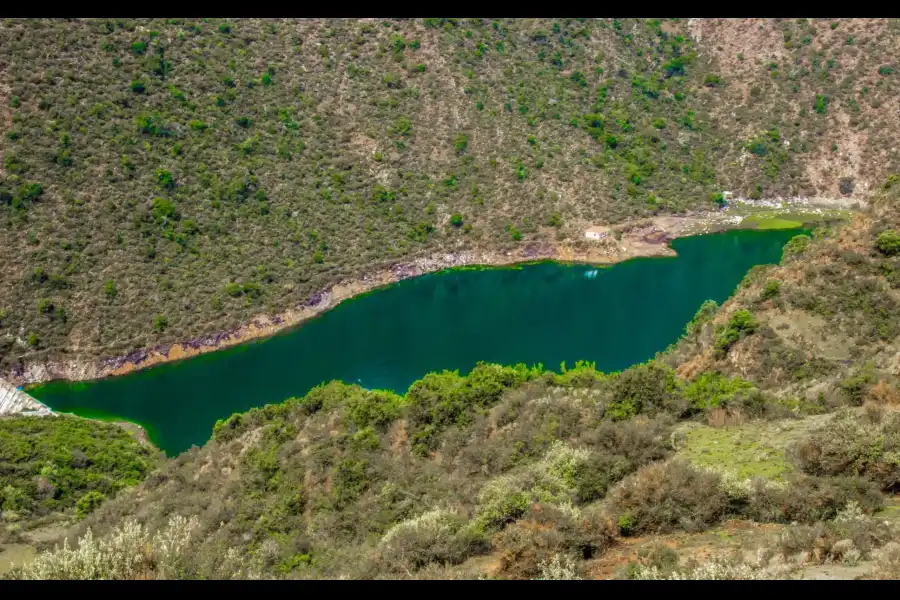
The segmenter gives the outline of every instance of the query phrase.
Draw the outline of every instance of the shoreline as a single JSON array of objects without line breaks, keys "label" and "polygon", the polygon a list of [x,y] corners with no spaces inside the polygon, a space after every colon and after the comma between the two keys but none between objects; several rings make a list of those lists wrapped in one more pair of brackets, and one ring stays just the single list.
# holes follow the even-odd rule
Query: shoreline
[{"label": "shoreline", "polygon": [[240,327],[185,341],[137,350],[124,356],[86,360],[62,360],[31,364],[0,375],[15,386],[42,384],[60,380],[74,382],[123,375],[164,363],[188,358],[238,345],[284,332],[335,307],[344,301],[409,278],[460,267],[500,267],[546,260],[597,266],[607,266],[640,257],[674,257],[678,254],[669,245],[673,239],[741,228],[742,216],[723,211],[684,216],[659,216],[610,227],[610,235],[600,240],[579,240],[575,242],[529,242],[510,252],[466,250],[396,263],[384,269],[353,279],[342,280],[315,293],[304,302],[277,315],[259,315]]}]

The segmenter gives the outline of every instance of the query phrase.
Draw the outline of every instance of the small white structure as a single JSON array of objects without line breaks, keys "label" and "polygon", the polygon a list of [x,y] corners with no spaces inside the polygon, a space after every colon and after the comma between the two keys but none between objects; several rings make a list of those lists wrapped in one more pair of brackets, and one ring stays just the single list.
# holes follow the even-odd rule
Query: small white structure
[{"label": "small white structure", "polygon": [[0,378],[0,416],[21,414],[19,415],[26,415],[45,416],[53,413],[49,408],[7,382]]},{"label": "small white structure", "polygon": [[609,228],[601,226],[593,226],[586,230],[585,235],[586,239],[599,240],[605,238],[609,235]]}]

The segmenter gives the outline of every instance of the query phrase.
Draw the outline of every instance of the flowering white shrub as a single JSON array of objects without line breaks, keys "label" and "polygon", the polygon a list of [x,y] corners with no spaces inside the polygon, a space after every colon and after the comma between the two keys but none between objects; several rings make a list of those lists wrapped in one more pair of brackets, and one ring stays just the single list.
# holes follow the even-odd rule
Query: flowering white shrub
[{"label": "flowering white shrub", "polygon": [[693,569],[680,570],[669,573],[664,573],[658,568],[654,566],[648,567],[643,566],[636,568],[632,578],[639,580],[754,580],[769,579],[764,571],[753,568],[745,564],[734,564],[711,561]]},{"label": "flowering white shrub", "polygon": [[857,501],[852,500],[847,503],[844,509],[840,510],[834,518],[835,523],[842,524],[851,524],[865,522],[869,520],[870,518],[862,509]]},{"label": "flowering white shrub", "polygon": [[573,448],[557,439],[540,460],[519,471],[498,477],[488,482],[478,494],[479,510],[479,519],[485,524],[497,524],[521,514],[530,503],[537,503],[559,505],[571,504],[575,493],[577,467],[589,458],[590,453],[587,449]]},{"label": "flowering white shrub", "polygon": [[892,580],[900,578],[900,543],[891,541],[886,544],[880,549],[874,553],[876,564],[875,568],[872,573],[871,578],[883,580]]},{"label": "flowering white shrub", "polygon": [[579,580],[582,578],[577,575],[574,563],[570,557],[566,556],[561,560],[559,554],[555,554],[551,559],[540,563],[541,576],[537,579],[544,580]]},{"label": "flowering white shrub", "polygon": [[179,516],[173,516],[165,529],[153,536],[141,525],[133,520],[127,520],[104,539],[96,540],[90,528],[80,540],[76,548],[70,548],[66,539],[63,546],[41,554],[30,564],[12,575],[22,579],[51,579],[74,580],[113,579],[161,579],[178,577],[181,557],[189,542],[192,533],[198,524],[196,517],[189,520]]},{"label": "flowering white shrub", "polygon": [[461,527],[463,519],[454,512],[436,509],[396,524],[387,531],[379,542],[379,553],[389,566],[409,571],[433,562],[444,562],[452,560],[456,552],[455,534]]}]

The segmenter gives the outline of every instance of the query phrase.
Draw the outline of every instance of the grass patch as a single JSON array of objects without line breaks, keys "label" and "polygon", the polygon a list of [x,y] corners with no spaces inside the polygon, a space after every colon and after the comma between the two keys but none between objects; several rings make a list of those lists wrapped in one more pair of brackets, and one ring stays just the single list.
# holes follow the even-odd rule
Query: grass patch
[{"label": "grass patch", "polygon": [[785,459],[784,450],[784,443],[789,437],[788,432],[779,432],[757,425],[750,425],[734,428],[715,428],[703,426],[685,430],[682,445],[677,454],[697,466],[707,467],[730,472],[742,479],[756,477],[762,477],[774,480],[782,480],[792,469]]},{"label": "grass patch", "polygon": [[748,225],[752,225],[755,229],[762,230],[775,230],[800,228],[803,224],[802,222],[774,217],[770,218],[751,217],[745,220]]}]

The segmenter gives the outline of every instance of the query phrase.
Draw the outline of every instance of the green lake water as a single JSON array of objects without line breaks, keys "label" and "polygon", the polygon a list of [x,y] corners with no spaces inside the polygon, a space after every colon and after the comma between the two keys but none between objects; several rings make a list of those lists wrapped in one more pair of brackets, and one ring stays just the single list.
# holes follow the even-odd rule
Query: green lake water
[{"label": "green lake water", "polygon": [[305,394],[312,386],[334,379],[403,392],[415,380],[436,369],[468,371],[479,361],[538,364],[557,371],[562,361],[593,360],[602,371],[616,371],[649,359],[675,341],[705,299],[725,301],[753,265],[779,262],[784,243],[799,232],[795,230],[739,230],[675,240],[672,244],[679,257],[636,259],[605,268],[544,262],[513,268],[448,270],[410,279],[345,302],[293,330],[262,340],[121,376],[86,382],[50,382],[28,391],[55,410],[94,418],[131,420],[144,426],[151,440],[171,456],[206,441],[216,420],[247,409]]}]

